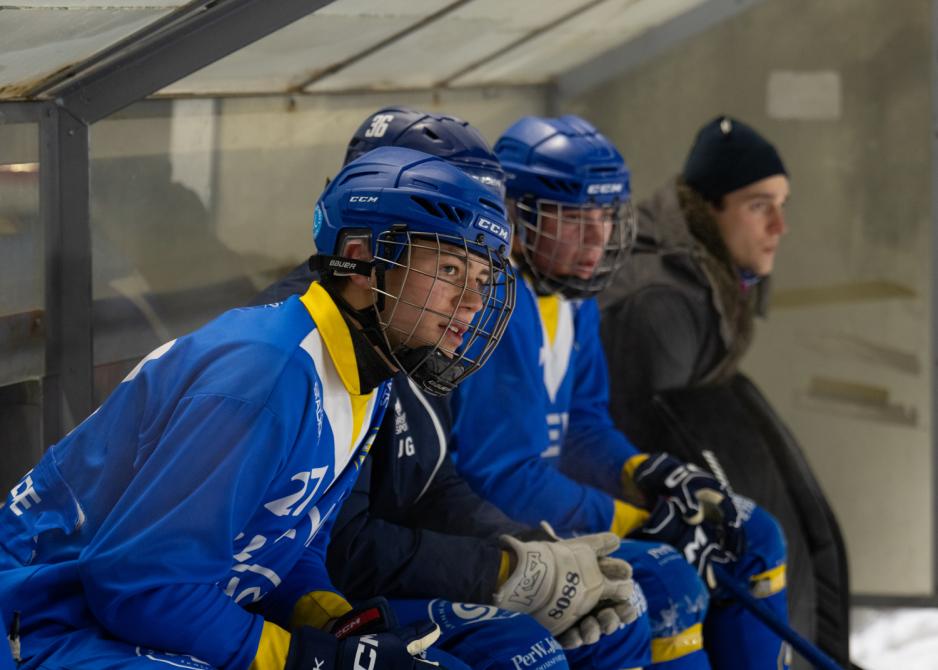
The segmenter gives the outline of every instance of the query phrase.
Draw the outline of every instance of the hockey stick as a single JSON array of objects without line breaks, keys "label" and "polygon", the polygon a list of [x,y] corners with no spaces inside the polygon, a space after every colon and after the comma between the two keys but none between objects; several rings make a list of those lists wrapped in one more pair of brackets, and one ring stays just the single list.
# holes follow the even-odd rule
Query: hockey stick
[{"label": "hockey stick", "polygon": [[[804,658],[814,665],[819,670],[844,670],[840,665],[820,649],[797,632],[767,606],[751,594],[746,584],[741,583],[720,564],[713,564],[714,573],[720,586],[731,592],[738,602],[770,629],[791,646]],[[713,451],[703,449],[702,454],[715,478],[722,484],[731,490],[728,479]]]},{"label": "hockey stick", "polygon": [[[844,670],[841,666],[827,654],[792,628],[766,605],[751,594],[747,584],[741,583],[720,564],[713,564],[714,573],[720,586],[731,592],[739,603],[819,670]],[[727,476],[715,454],[710,449],[701,449],[701,454],[715,478],[728,489],[733,490]],[[669,406],[665,402],[656,403],[666,414],[683,438],[693,444],[704,445],[702,441],[694,438]]]},{"label": "hockey stick", "polygon": [[781,638],[791,645],[800,655],[811,663],[819,670],[844,670],[833,659],[789,626],[769,608],[750,593],[748,587],[740,582],[730,574],[722,565],[714,564],[713,569],[719,585],[732,593],[738,602]]},{"label": "hockey stick", "polygon": [[[712,567],[719,585],[732,593],[737,601],[765,625],[796,650],[800,655],[811,663],[819,670],[844,670],[841,666],[823,651],[792,628],[765,604],[751,594],[747,585],[742,583],[729,573],[723,565],[714,563]],[[729,489],[731,489],[725,473],[720,466],[714,453],[703,449],[702,453],[716,479]]]}]

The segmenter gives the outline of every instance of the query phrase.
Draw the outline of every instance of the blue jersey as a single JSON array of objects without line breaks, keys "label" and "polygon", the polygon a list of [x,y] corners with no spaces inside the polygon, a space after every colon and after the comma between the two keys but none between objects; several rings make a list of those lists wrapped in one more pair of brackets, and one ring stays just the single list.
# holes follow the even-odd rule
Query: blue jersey
[{"label": "blue jersey", "polygon": [[454,391],[454,442],[458,468],[474,488],[516,520],[534,525],[547,519],[559,533],[604,531],[614,527],[614,495],[620,490],[620,474],[626,460],[638,451],[613,425],[608,413],[607,369],[598,333],[599,314],[594,300],[568,300],[558,295],[538,296],[527,281],[519,285],[516,307],[503,337],[487,364]]},{"label": "blue jersey", "polygon": [[274,305],[232,310],[196,332],[163,345],[143,359],[98,411],[52,448],[13,489],[0,512],[0,599],[5,611],[20,611],[24,658],[40,655],[58,632],[100,626],[111,635],[132,644],[195,656],[219,668],[247,668],[257,648],[264,618],[287,625],[297,598],[311,591],[334,591],[326,572],[324,554],[331,518],[350,488],[374,438],[388,399],[387,383],[362,393],[351,334],[336,305],[321,286],[313,284],[307,293]]}]

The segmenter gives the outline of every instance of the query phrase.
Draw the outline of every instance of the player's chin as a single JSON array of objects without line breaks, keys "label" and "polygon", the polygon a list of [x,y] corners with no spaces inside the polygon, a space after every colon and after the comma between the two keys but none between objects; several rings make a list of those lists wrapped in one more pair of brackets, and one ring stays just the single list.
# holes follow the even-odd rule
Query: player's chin
[{"label": "player's chin", "polygon": [[595,274],[598,267],[598,263],[596,264],[580,264],[568,267],[562,272],[556,273],[556,276],[565,277],[583,280],[591,280]]}]

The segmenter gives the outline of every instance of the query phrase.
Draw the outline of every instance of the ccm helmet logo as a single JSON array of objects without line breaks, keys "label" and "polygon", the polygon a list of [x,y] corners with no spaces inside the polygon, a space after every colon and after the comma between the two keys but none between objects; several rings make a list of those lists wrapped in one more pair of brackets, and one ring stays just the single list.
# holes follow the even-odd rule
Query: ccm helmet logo
[{"label": "ccm helmet logo", "polygon": [[623,189],[623,184],[619,182],[613,183],[591,184],[587,187],[587,193],[591,195],[602,194],[609,194],[620,193]]},{"label": "ccm helmet logo", "polygon": [[502,240],[507,242],[509,237],[509,229],[506,227],[481,217],[475,225],[480,229],[490,232]]},{"label": "ccm helmet logo", "polygon": [[379,199],[377,196],[372,196],[354,195],[349,198],[349,203],[377,203]]}]

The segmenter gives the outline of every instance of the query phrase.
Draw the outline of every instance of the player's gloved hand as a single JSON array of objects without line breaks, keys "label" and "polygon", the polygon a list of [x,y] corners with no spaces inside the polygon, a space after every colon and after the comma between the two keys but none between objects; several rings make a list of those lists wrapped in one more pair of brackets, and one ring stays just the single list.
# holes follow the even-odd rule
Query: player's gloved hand
[{"label": "player's gloved hand", "polygon": [[626,603],[612,604],[608,601],[600,603],[593,611],[582,618],[564,632],[555,637],[564,649],[575,649],[585,645],[593,644],[599,641],[601,635],[611,635],[622,625],[627,625],[634,622],[639,616],[641,611],[634,598]]},{"label": "player's gloved hand", "polygon": [[585,621],[583,631],[571,634],[567,642],[572,644],[593,638],[594,629],[613,631],[623,621],[634,620],[634,590],[631,567],[626,561],[608,557],[620,544],[620,538],[613,533],[600,533],[567,540],[522,542],[511,536],[502,536],[502,541],[517,559],[515,568],[494,595],[494,604],[503,609],[530,614],[564,644],[563,634],[588,615],[594,617],[596,625]]},{"label": "player's gloved hand", "polygon": [[646,523],[639,532],[631,536],[638,539],[660,542],[670,545],[682,553],[688,562],[692,564],[711,590],[716,589],[718,585],[712,567],[713,563],[728,564],[736,561],[745,549],[745,536],[743,530],[718,525],[705,520],[694,525],[687,521],[688,512],[679,499],[670,499],[662,498],[656,505]]},{"label": "player's gloved hand", "polygon": [[293,631],[284,670],[359,670],[363,668],[371,670],[436,670],[440,665],[415,657],[434,643],[441,633],[437,625],[428,622],[419,626],[397,628],[387,632],[348,636],[342,639],[324,631],[309,627],[303,627]]},{"label": "player's gloved hand", "polygon": [[[564,649],[573,649],[598,642],[601,636],[613,634],[621,625],[631,624],[641,615],[642,607],[633,585],[632,594],[626,602],[602,601],[588,614],[583,617],[556,638]],[[540,521],[539,536],[524,538],[514,535],[519,539],[546,539],[554,541],[562,541],[547,521]],[[632,575],[631,565],[621,560],[621,579],[631,579]],[[602,558],[603,561],[618,560]],[[612,569],[613,565],[606,568]]]},{"label": "player's gloved hand", "polygon": [[376,597],[365,601],[342,616],[332,621],[327,629],[335,638],[342,639],[352,636],[387,632],[397,627],[397,621],[385,597]]},{"label": "player's gloved hand", "polygon": [[651,508],[660,496],[678,499],[686,513],[686,521],[692,525],[707,521],[737,529],[741,527],[742,520],[732,496],[732,492],[712,475],[693,464],[686,463],[665,453],[641,454],[632,457],[626,464],[625,475],[630,476],[642,493],[652,501]]}]

